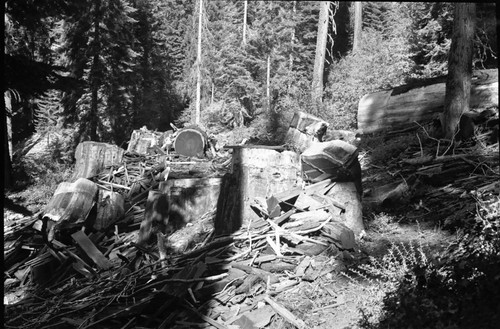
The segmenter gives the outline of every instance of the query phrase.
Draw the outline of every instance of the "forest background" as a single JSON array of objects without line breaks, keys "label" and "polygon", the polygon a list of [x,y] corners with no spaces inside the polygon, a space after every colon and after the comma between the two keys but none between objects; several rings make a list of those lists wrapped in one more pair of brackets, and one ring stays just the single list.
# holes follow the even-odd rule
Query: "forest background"
[{"label": "forest background", "polygon": [[[201,0],[128,0],[42,1],[18,0],[5,2],[4,69],[4,93],[9,93],[14,100],[11,113],[14,145],[36,133],[58,132],[56,162],[70,164],[77,143],[86,140],[114,143],[125,148],[133,130],[145,126],[149,129],[163,131],[171,129],[171,122],[181,127],[193,121],[198,68],[201,73],[201,125],[211,134],[229,131],[267,143],[281,140],[295,111],[303,111],[322,117],[335,129],[356,129],[357,102],[364,94],[446,74],[453,24],[453,4],[441,2],[363,2],[361,39],[354,52],[354,2],[331,2],[329,27],[323,81],[323,102],[318,108],[312,100],[311,92],[320,6],[318,1],[202,1],[201,60],[197,61],[198,28]],[[496,3],[477,3],[477,14],[473,66],[477,69],[497,67]]]}]

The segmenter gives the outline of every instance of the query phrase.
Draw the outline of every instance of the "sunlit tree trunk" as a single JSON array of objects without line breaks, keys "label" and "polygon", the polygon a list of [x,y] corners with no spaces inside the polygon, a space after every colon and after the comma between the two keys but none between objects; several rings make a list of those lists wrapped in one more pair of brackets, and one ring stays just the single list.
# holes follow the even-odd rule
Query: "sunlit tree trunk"
[{"label": "sunlit tree trunk", "polygon": [[448,62],[448,71],[444,109],[442,121],[442,125],[445,138],[450,139],[454,139],[460,120],[461,115],[469,109],[470,94],[472,73],[473,40],[476,11],[476,7],[475,3],[462,3],[455,3],[452,41]]},{"label": "sunlit tree trunk", "polygon": [[91,99],[89,119],[89,138],[93,141],[97,141],[98,105],[99,100],[98,97],[98,91],[100,86],[100,82],[99,75],[100,75],[99,68],[100,42],[100,18],[99,16],[101,8],[100,7],[100,1],[96,0],[95,2],[94,23],[94,37],[92,49],[93,55],[90,77]]},{"label": "sunlit tree trunk", "polygon": [[330,1],[320,1],[320,11],[318,24],[317,41],[312,86],[312,92],[311,94],[314,108],[317,112],[322,107],[323,83],[324,65],[327,41],[329,12]]},{"label": "sunlit tree trunk", "polygon": [[353,52],[355,52],[359,51],[360,47],[362,28],[362,2],[358,1],[357,1],[355,2],[354,3],[354,27],[353,48]]},{"label": "sunlit tree trunk", "polygon": [[243,40],[242,38],[243,45],[246,45],[246,38],[247,20],[247,12],[248,0],[245,0],[244,3],[244,11],[243,28]]},{"label": "sunlit tree trunk", "polygon": [[200,123],[201,111],[200,106],[201,108],[201,46],[202,24],[203,4],[203,0],[199,0],[199,17],[198,36],[197,59],[197,78],[196,95],[196,99],[195,118],[194,123],[199,126]]}]

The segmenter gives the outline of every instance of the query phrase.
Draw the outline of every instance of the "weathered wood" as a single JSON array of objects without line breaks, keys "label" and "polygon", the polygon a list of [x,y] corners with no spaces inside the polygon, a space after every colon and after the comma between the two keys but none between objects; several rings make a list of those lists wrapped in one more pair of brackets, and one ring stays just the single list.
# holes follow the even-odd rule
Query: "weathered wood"
[{"label": "weathered wood", "polygon": [[289,129],[285,138],[284,143],[290,145],[295,150],[300,153],[310,146],[312,142],[322,141],[328,127],[328,123],[321,119],[310,114],[298,111],[294,115],[290,124]]},{"label": "weathered wood", "polygon": [[150,242],[151,238],[156,236],[158,232],[166,233],[169,225],[169,220],[170,208],[167,195],[159,191],[149,191],[143,219],[140,226],[137,243],[139,245],[144,245]]},{"label": "weathered wood", "polygon": [[174,143],[175,152],[185,156],[203,158],[205,154],[205,150],[208,142],[208,137],[205,131],[199,127],[194,125],[182,129],[178,131]]},{"label": "weathered wood", "polygon": [[124,215],[124,199],[120,193],[114,192],[100,189],[98,194],[97,207],[97,213],[94,225],[93,225],[96,230],[104,230],[108,228],[110,224],[119,219]]},{"label": "weathered wood", "polygon": [[344,206],[345,210],[341,215],[334,217],[334,220],[342,223],[350,229],[357,235],[364,229],[364,226],[362,214],[362,207],[361,200],[354,182],[338,182],[325,194],[330,198],[337,203]]},{"label": "weathered wood", "polygon": [[[445,88],[445,79],[435,80],[429,81],[429,85],[418,85],[414,88],[410,85],[402,86],[389,90],[380,91],[363,96],[359,102],[357,119],[358,121],[358,129],[363,133],[370,133],[392,129],[400,129],[412,125],[414,121],[429,121],[438,117],[444,108]],[[474,77],[472,81],[470,104],[470,108],[485,108],[491,106],[498,106],[498,70],[494,69],[492,70],[482,70],[474,72]]]},{"label": "weathered wood", "polygon": [[309,148],[304,151],[301,156],[302,172],[306,181],[319,182],[326,179],[330,179],[337,182],[351,181],[355,182],[360,196],[362,195],[361,178],[361,168],[357,157],[358,153],[356,147],[346,142],[340,140],[328,141],[330,142],[316,143],[312,144]]},{"label": "weathered wood", "polygon": [[127,152],[133,153],[144,154],[148,154],[148,149],[156,146],[161,147],[165,147],[165,150],[168,150],[169,145],[168,142],[172,132],[168,131],[164,133],[155,131],[150,131],[144,126],[143,128],[133,131],[127,148]]},{"label": "weathered wood", "polygon": [[161,182],[159,186],[159,191],[166,194],[170,204],[172,209],[183,223],[188,223],[200,218],[204,214],[212,210],[215,206],[219,197],[222,183],[222,178],[185,178],[181,179],[172,179],[165,182]]},{"label": "weathered wood", "polygon": [[239,148],[233,150],[232,173],[225,176],[221,188],[220,196],[217,205],[217,213],[215,221],[216,234],[226,234],[234,232],[247,223],[259,219],[250,206],[255,197],[266,197],[301,186],[302,180],[300,176],[299,157],[295,152],[288,151],[278,152],[274,150],[257,148]]},{"label": "weathered wood", "polygon": [[59,184],[52,198],[44,209],[42,218],[56,224],[48,233],[49,241],[53,239],[54,229],[59,230],[67,229],[80,226],[83,226],[90,212],[96,201],[96,197],[98,188],[93,182],[84,178],[79,178],[76,182],[72,183],[64,182]]},{"label": "weathered wood", "polygon": [[70,235],[77,243],[82,249],[89,258],[100,268],[106,270],[112,266],[108,259],[100,252],[84,232],[78,231]]},{"label": "weathered wood", "polygon": [[116,145],[88,141],[78,144],[75,154],[75,167],[73,176],[73,180],[80,178],[89,178],[95,176],[103,169],[108,166],[116,165],[120,165],[125,151]]}]

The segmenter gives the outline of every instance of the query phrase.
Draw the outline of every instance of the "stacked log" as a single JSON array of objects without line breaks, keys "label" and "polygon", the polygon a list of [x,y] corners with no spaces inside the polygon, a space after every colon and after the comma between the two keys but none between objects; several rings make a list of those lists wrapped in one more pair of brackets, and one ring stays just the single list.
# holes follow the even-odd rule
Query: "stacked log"
[{"label": "stacked log", "polygon": [[291,146],[296,152],[300,153],[310,146],[314,142],[320,142],[322,141],[328,127],[328,123],[325,121],[313,115],[298,111],[294,115],[291,122],[286,136],[285,137],[284,143]]},{"label": "stacked log", "polygon": [[[372,133],[392,129],[401,129],[413,125],[413,121],[420,122],[437,119],[444,108],[445,91],[446,87],[445,79],[432,79],[429,84],[407,85],[388,90],[380,91],[363,96],[359,102],[357,118],[359,130],[363,133]],[[498,69],[475,71],[471,86],[470,108],[486,108],[490,106],[498,106]]]}]

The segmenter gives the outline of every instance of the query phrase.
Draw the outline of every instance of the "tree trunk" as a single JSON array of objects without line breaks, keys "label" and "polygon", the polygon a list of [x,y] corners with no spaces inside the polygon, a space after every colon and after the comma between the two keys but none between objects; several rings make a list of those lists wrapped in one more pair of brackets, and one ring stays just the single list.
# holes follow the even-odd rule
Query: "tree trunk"
[{"label": "tree trunk", "polygon": [[202,25],[203,4],[203,0],[199,0],[200,5],[199,8],[199,17],[198,36],[197,59],[197,76],[196,99],[196,104],[195,113],[194,124],[199,125],[201,116],[201,108],[200,110],[201,104],[201,47]]},{"label": "tree trunk", "polygon": [[472,68],[472,59],[474,30],[476,10],[475,3],[456,3],[454,11],[454,20],[452,40],[448,63],[448,77],[446,83],[446,89],[444,113],[442,120],[442,125],[445,138],[449,139],[453,139],[457,132],[457,128],[462,114],[469,109],[469,104],[471,88]]},{"label": "tree trunk", "polygon": [[92,50],[93,52],[93,60],[92,62],[90,82],[91,88],[91,103],[89,117],[89,138],[93,141],[97,141],[98,103],[98,91],[100,86],[100,82],[98,77],[99,73],[99,64],[100,44],[99,46],[100,38],[100,21],[99,17],[100,11],[100,1],[98,0],[95,2],[94,25],[94,38]]},{"label": "tree trunk", "polygon": [[361,37],[362,29],[362,2],[358,1],[354,1],[354,12],[355,10],[354,19],[354,27],[353,48],[353,52],[358,52],[360,48]]},{"label": "tree trunk", "polygon": [[205,154],[205,149],[207,145],[208,140],[208,136],[204,130],[197,126],[190,126],[179,130],[179,131],[175,140],[174,143],[175,152],[184,156],[193,157],[204,158]]},{"label": "tree trunk", "polygon": [[4,187],[10,187],[12,184],[12,176],[11,178],[12,173],[11,158],[12,155],[9,146],[9,140],[11,137],[8,133],[8,119],[7,117],[9,114],[7,110],[6,97],[4,97],[4,110],[2,114],[2,131],[4,131],[3,135],[4,145]]},{"label": "tree trunk", "polygon": [[272,110],[271,109],[270,92],[270,59],[271,55],[269,53],[267,61],[267,67],[266,86],[266,91],[267,103],[268,111]]},{"label": "tree trunk", "polygon": [[[293,52],[290,52],[289,59],[289,70],[291,71],[293,67]],[[293,49],[295,38],[295,27],[293,27],[292,32],[291,39],[291,43],[292,49]],[[293,1],[293,17],[295,20],[296,8],[296,1]]]},{"label": "tree trunk", "polygon": [[330,1],[320,1],[320,12],[319,16],[318,27],[316,51],[312,87],[312,98],[313,104],[317,112],[321,108],[322,104],[323,90],[323,83],[324,65],[328,31],[328,22]]},{"label": "tree trunk", "polygon": [[244,12],[243,29],[243,37],[242,42],[245,47],[246,44],[246,36],[247,18],[247,12],[248,0],[245,0],[244,3]]}]

